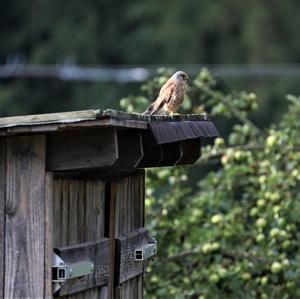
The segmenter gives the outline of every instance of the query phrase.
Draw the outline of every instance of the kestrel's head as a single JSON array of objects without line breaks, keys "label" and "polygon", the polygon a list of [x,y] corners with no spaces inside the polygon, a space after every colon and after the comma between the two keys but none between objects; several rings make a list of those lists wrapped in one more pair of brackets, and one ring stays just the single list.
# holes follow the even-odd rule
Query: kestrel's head
[{"label": "kestrel's head", "polygon": [[177,71],[172,77],[173,78],[176,80],[180,81],[182,80],[186,82],[189,81],[189,77],[188,76],[185,72],[181,71]]}]

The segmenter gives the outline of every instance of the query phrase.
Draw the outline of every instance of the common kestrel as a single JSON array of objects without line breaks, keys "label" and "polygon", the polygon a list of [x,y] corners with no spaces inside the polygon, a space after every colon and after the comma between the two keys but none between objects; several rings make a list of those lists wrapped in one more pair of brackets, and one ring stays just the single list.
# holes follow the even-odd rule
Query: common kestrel
[{"label": "common kestrel", "polygon": [[167,115],[176,113],[177,110],[182,102],[183,102],[186,91],[187,86],[187,82],[189,79],[186,73],[182,71],[177,71],[162,87],[157,98],[148,108],[143,114],[150,115]]}]

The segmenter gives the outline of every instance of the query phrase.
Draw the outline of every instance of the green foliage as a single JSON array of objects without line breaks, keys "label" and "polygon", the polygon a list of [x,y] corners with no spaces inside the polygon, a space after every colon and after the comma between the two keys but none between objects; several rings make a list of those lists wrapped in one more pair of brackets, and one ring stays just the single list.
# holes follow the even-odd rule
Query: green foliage
[{"label": "green foliage", "polygon": [[[280,122],[262,130],[249,120],[248,113],[259,107],[254,93],[236,92],[225,94],[216,89],[217,82],[211,77],[207,70],[203,69],[191,85],[190,96],[193,101],[192,109],[183,110],[189,112],[206,110],[215,115],[221,115],[240,122],[234,125],[226,142],[220,138],[216,139],[214,145],[206,147],[198,164],[216,163],[216,170],[208,172],[195,189],[190,186],[190,171],[193,167],[179,167],[147,170],[146,211],[147,226],[158,241],[158,256],[150,266],[146,281],[147,298],[197,298],[202,299],[235,298],[300,298],[300,291],[297,285],[300,278],[300,219],[299,215],[300,205],[300,155],[299,151],[300,129],[300,98],[291,95],[287,97],[289,104],[288,112],[283,116]],[[146,84],[142,89],[151,93],[165,81],[164,71],[159,77]],[[144,100],[132,98],[122,101],[135,109],[144,106]]]}]

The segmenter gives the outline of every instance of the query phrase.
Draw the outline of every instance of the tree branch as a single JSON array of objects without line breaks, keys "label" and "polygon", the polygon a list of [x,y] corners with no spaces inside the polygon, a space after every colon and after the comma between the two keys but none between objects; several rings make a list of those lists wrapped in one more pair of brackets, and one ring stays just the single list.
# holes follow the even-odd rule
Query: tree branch
[{"label": "tree branch", "polygon": [[204,87],[201,87],[202,90],[210,96],[213,97],[217,98],[220,102],[222,102],[233,115],[243,123],[247,124],[256,134],[261,134],[262,132],[260,128],[259,128],[251,121],[245,116],[237,109],[234,107],[226,97],[227,96],[222,96],[220,93],[213,91],[208,88]]}]

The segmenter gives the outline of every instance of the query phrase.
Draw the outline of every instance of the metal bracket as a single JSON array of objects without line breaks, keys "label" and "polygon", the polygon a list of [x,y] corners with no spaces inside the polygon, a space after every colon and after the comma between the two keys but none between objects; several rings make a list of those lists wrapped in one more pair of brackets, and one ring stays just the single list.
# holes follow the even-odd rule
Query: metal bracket
[{"label": "metal bracket", "polygon": [[149,243],[142,246],[136,249],[135,250],[135,261],[142,261],[146,260],[155,255],[156,255],[157,251],[157,243],[155,242],[153,243]]},{"label": "metal bracket", "polygon": [[62,283],[66,282],[69,279],[73,279],[73,278],[85,276],[93,273],[94,269],[94,265],[92,262],[88,261],[82,261],[74,263],[65,263],[59,256],[54,253],[53,256],[52,275],[53,289],[53,293],[57,292],[60,288]]}]

